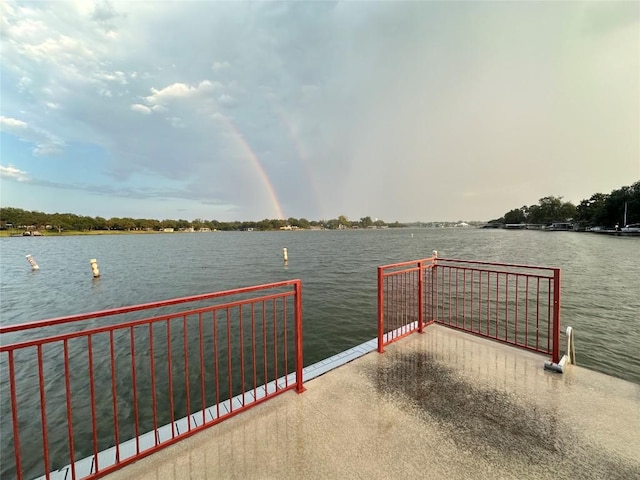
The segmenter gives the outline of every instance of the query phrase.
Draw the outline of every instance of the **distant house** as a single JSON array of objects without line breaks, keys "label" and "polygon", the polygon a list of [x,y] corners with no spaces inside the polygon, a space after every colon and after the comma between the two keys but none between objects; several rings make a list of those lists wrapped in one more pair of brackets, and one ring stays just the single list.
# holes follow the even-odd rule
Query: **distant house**
[{"label": "distant house", "polygon": [[574,227],[572,223],[566,222],[553,222],[548,228],[548,230],[555,231],[573,231]]},{"label": "distant house", "polygon": [[292,230],[292,226],[290,225],[287,225],[280,227],[280,230]]},{"label": "distant house", "polygon": [[164,227],[163,232],[167,233],[171,233],[174,232],[174,228],[165,228]]},{"label": "distant house", "polygon": [[203,232],[211,232],[211,229],[208,227],[203,227],[198,231]]}]

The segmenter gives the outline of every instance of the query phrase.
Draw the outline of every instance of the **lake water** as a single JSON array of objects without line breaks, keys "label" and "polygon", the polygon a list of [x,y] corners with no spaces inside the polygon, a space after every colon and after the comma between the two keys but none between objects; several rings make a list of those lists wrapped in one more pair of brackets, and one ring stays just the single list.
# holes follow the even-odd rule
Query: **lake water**
[{"label": "lake water", "polygon": [[[189,234],[121,235],[19,238],[0,238],[0,320],[4,325],[59,316],[295,278],[302,279],[305,364],[312,363],[374,337],[376,333],[376,268],[380,265],[430,256],[433,249],[442,257],[556,266],[562,268],[562,323],[575,328],[578,364],[640,383],[640,238],[602,236],[584,233],[466,229],[389,229],[381,230],[271,232],[220,232]],[[99,281],[92,278],[89,261],[97,257],[101,274]],[[30,253],[42,268],[33,273],[25,258]],[[282,247],[288,247],[289,268],[282,267]]]},{"label": "lake water", "polygon": [[[411,229],[274,232],[220,232],[189,234],[121,235],[15,238],[0,238],[0,322],[5,325],[190,295],[297,278],[302,279],[305,364],[311,364],[376,336],[376,269],[379,265],[427,257],[436,249],[441,257],[553,266],[562,268],[562,324],[576,329],[577,364],[640,384],[640,239],[568,232],[453,229]],[[92,257],[98,260],[101,278],[93,280],[89,261]],[[41,267],[34,273],[24,257],[30,253]],[[285,269],[282,260],[282,247],[288,248],[289,264]],[[3,451],[7,444],[2,430]]]}]

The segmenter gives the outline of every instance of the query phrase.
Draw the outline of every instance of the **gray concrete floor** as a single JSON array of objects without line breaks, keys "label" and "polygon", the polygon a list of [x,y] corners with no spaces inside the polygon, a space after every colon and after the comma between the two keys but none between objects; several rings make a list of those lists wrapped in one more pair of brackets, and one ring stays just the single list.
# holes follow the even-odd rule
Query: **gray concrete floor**
[{"label": "gray concrete floor", "polygon": [[288,392],[105,477],[109,479],[339,479],[343,478],[382,479],[424,478],[429,479],[640,479],[640,386],[572,365],[562,374],[543,371],[544,357],[432,324],[421,334],[414,334],[388,347],[384,354],[371,353],[305,384],[307,391],[300,395]]}]

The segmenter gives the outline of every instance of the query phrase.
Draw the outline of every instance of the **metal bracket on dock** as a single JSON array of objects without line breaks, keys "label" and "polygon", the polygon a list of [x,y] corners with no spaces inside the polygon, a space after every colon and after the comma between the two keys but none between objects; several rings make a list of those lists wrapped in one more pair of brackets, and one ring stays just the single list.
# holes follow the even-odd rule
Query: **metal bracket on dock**
[{"label": "metal bracket on dock", "polygon": [[571,326],[568,326],[566,330],[567,345],[567,349],[565,354],[557,364],[550,361],[545,361],[544,368],[545,370],[549,370],[563,374],[566,363],[575,364],[575,351],[573,334],[573,330]]}]

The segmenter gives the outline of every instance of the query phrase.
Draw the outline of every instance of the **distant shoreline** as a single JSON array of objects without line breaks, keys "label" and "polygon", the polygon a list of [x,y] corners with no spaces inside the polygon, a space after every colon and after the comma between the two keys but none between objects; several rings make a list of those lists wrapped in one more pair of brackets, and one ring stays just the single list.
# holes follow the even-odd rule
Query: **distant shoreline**
[{"label": "distant shoreline", "polygon": [[[33,235],[35,237],[39,236],[46,237],[75,236],[81,236],[112,235],[144,234],[156,234],[169,233],[169,232],[155,231],[129,231],[117,230],[103,231],[65,231],[61,232],[53,231],[39,231],[41,235]],[[23,230],[15,230],[4,230],[0,231],[0,237],[31,237],[32,235],[23,235]],[[172,233],[190,233],[188,232],[171,232]]]}]

